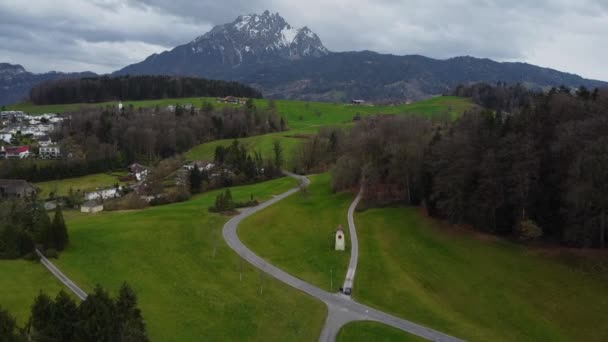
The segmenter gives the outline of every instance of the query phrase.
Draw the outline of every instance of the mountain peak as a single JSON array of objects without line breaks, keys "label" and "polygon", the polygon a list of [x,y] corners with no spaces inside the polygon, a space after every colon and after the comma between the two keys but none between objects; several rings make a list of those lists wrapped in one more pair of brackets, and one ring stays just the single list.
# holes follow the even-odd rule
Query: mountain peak
[{"label": "mountain peak", "polygon": [[327,55],[329,51],[324,47],[319,37],[306,26],[298,29],[293,27],[278,13],[272,13],[267,10],[260,14],[239,15],[233,22],[216,26],[210,31],[192,41],[188,45],[189,53],[205,56],[215,56],[215,60],[220,64],[225,65],[238,66],[242,64],[266,62],[278,59],[297,59]]}]

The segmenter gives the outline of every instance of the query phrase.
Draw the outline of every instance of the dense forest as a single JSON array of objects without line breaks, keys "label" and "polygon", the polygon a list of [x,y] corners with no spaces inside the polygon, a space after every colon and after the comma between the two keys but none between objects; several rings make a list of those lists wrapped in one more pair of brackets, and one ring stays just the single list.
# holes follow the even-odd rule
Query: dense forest
[{"label": "dense forest", "polygon": [[39,342],[60,341],[64,342],[77,341],[122,342],[148,342],[148,338],[145,324],[141,311],[138,307],[136,294],[128,284],[124,283],[121,287],[116,298],[111,298],[107,291],[98,285],[93,292],[82,302],[76,303],[73,298],[62,290],[54,299],[41,292],[35,299],[31,309],[31,315],[25,327],[19,328],[14,317],[0,307],[0,341],[13,342]]},{"label": "dense forest", "polygon": [[365,118],[348,133],[338,129],[326,130],[302,146],[297,158],[298,169],[305,172],[333,167],[333,184],[336,189],[355,188],[362,180],[366,186],[365,196],[369,203],[382,204],[398,201],[413,205],[424,205],[431,215],[458,224],[469,224],[487,232],[524,239],[545,238],[573,246],[602,248],[606,246],[608,225],[608,120],[608,91],[580,89],[573,94],[567,88],[554,89],[547,93],[532,93],[519,86],[500,86],[477,85],[457,88],[456,93],[470,97],[486,109],[478,108],[470,111],[454,122],[446,125],[418,117],[390,116]]},{"label": "dense forest", "polygon": [[36,258],[34,251],[37,247],[50,257],[57,256],[58,251],[63,251],[67,246],[69,242],[68,232],[60,206],[57,206],[52,221],[47,212],[43,204],[34,200],[35,199],[27,199],[0,200],[0,259],[11,259],[23,257],[30,258]]},{"label": "dense forest", "polygon": [[220,97],[231,96],[253,98],[261,98],[262,94],[251,87],[234,82],[187,77],[163,76],[130,76],[112,77],[105,76],[101,77],[89,77],[77,79],[66,79],[50,81],[34,86],[30,92],[30,100],[37,105],[77,103],[92,103],[122,100],[140,100],[170,98],[197,97]]}]

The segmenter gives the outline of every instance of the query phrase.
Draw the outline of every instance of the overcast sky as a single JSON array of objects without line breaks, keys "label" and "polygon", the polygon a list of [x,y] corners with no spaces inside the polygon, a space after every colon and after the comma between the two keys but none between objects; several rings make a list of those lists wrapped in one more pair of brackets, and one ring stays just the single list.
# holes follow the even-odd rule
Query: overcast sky
[{"label": "overcast sky", "polygon": [[20,63],[29,71],[42,72],[52,70],[110,72],[143,59],[154,52],[160,52],[188,42],[211,29],[215,25],[233,21],[239,14],[260,13],[266,10],[279,13],[293,26],[300,27],[306,25],[319,35],[327,48],[333,51],[366,50],[396,54],[419,54],[436,58],[446,58],[462,55],[485,57],[501,61],[521,61],[579,74],[588,78],[608,80],[608,0],[531,0],[509,1],[485,0],[263,0],[0,0],[0,62]]}]

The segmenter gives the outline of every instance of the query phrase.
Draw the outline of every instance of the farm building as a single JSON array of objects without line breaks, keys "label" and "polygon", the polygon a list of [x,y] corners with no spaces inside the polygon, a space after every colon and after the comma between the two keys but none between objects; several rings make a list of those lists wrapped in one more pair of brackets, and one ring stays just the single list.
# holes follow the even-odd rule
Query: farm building
[{"label": "farm building", "polygon": [[36,193],[36,189],[33,185],[28,182],[24,180],[4,179],[0,179],[0,198],[13,197],[26,197],[32,195]]},{"label": "farm building", "polygon": [[95,201],[87,201],[81,205],[81,212],[86,213],[95,213],[103,211],[103,204],[99,203]]}]

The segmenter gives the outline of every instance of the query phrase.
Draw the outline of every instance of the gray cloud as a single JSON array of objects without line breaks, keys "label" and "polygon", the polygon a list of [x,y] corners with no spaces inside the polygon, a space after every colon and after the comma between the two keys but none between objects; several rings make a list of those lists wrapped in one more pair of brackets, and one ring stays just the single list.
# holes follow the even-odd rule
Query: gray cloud
[{"label": "gray cloud", "polygon": [[108,72],[141,60],[153,52],[159,52],[187,42],[209,30],[212,26],[232,21],[237,15],[268,10],[279,13],[294,26],[308,26],[319,35],[331,51],[366,50],[397,54],[419,54],[437,58],[447,58],[460,55],[471,55],[505,61],[522,61],[580,74],[586,77],[608,80],[608,69],[604,66],[608,55],[608,33],[608,2],[601,0],[543,0],[510,2],[495,0],[453,0],[433,1],[425,0],[312,0],[293,2],[274,0],[225,0],[221,1],[199,0],[64,0],[44,1],[0,0],[0,56],[10,62],[23,64],[26,68],[36,71],[56,70],[77,71],[88,69],[99,72]]}]

